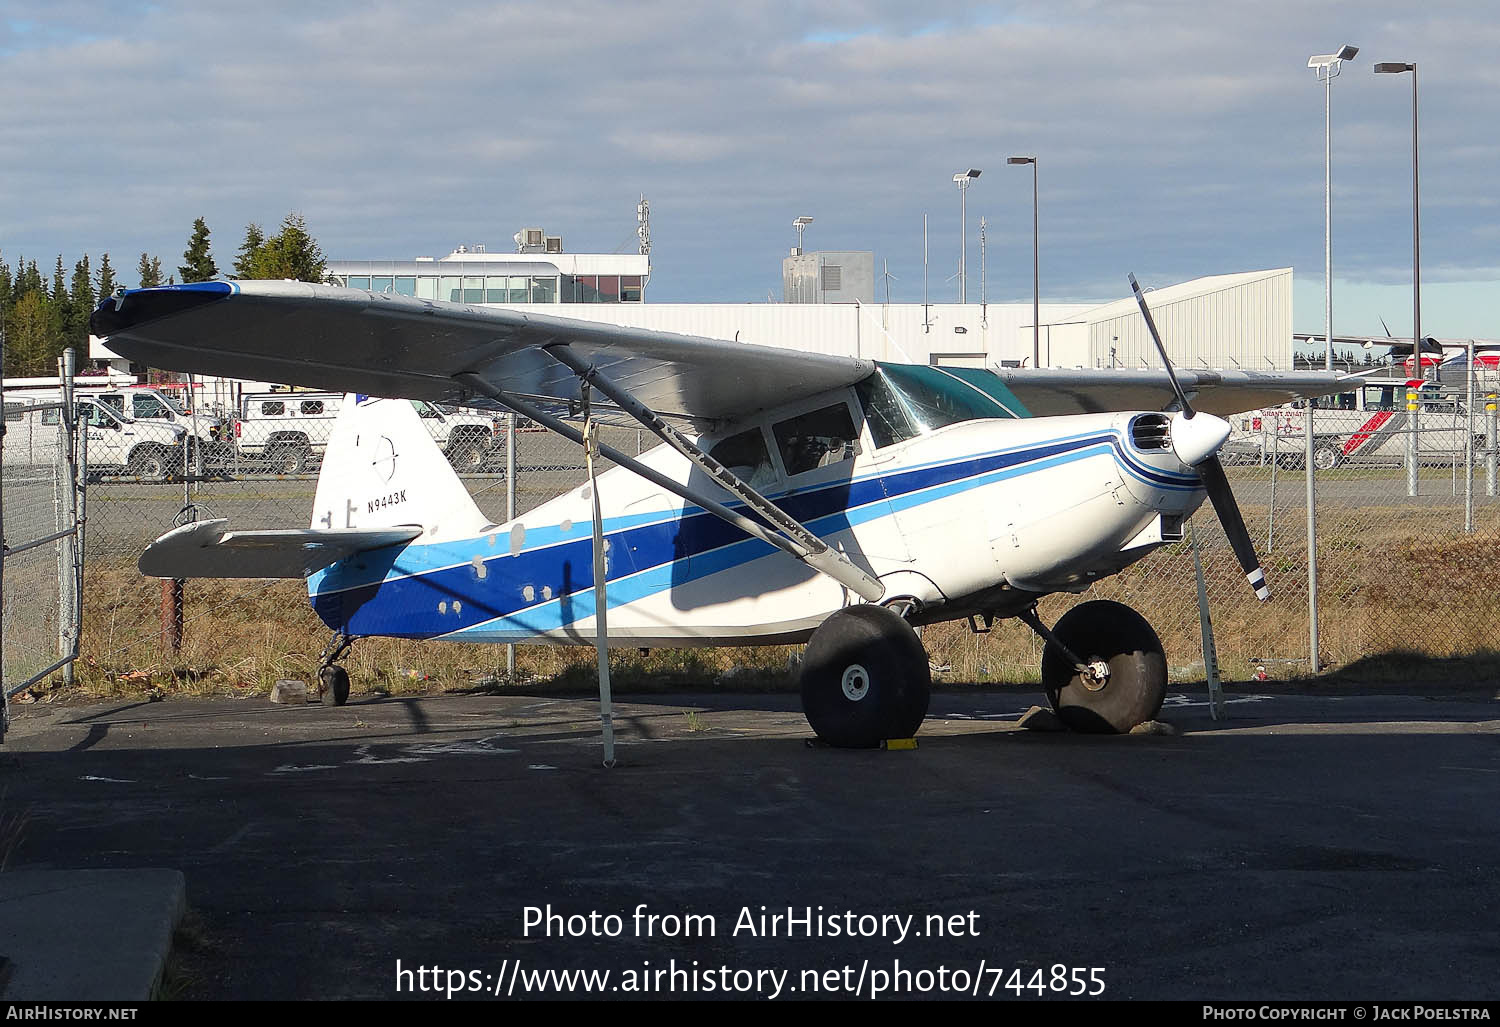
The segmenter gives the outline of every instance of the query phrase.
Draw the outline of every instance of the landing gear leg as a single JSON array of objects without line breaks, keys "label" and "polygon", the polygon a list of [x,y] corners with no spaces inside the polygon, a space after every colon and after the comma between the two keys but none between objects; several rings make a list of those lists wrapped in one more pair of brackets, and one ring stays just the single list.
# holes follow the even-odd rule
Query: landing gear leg
[{"label": "landing gear leg", "polygon": [[885,739],[913,737],[925,717],[929,702],[931,675],[926,652],[913,629],[900,614],[884,606],[852,606],[831,615],[814,633],[807,646],[802,664],[801,685],[804,714],[820,739],[830,745],[849,748],[872,748]]},{"label": "landing gear leg", "polygon": [[350,689],[350,682],[348,672],[337,664],[353,643],[353,637],[341,631],[334,635],[321,654],[317,673],[320,693],[330,696],[334,706],[343,706],[347,701]]},{"label": "landing gear leg", "polygon": [[1019,617],[1046,641],[1041,663],[1042,682],[1053,708],[1064,723],[1075,731],[1090,733],[1124,733],[1156,716],[1165,696],[1167,679],[1165,658],[1161,643],[1149,623],[1134,610],[1117,602],[1103,600],[1084,603],[1072,608],[1050,631],[1041,623],[1034,606]]}]

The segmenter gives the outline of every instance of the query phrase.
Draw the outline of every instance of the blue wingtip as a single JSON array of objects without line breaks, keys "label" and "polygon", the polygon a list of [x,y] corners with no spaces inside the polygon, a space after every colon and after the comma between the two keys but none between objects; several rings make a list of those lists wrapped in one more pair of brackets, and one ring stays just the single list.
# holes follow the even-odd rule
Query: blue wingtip
[{"label": "blue wingtip", "polygon": [[103,298],[90,317],[90,333],[102,337],[162,317],[180,313],[192,308],[216,301],[230,295],[234,288],[229,282],[211,281],[129,290],[119,295]]}]

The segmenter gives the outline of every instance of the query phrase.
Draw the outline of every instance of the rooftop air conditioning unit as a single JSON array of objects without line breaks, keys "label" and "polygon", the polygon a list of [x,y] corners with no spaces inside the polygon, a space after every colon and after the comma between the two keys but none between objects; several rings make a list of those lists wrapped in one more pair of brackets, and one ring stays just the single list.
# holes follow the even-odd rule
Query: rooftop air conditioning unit
[{"label": "rooftop air conditioning unit", "polygon": [[544,249],[546,253],[563,253],[561,236],[547,236],[545,239],[545,245]]}]

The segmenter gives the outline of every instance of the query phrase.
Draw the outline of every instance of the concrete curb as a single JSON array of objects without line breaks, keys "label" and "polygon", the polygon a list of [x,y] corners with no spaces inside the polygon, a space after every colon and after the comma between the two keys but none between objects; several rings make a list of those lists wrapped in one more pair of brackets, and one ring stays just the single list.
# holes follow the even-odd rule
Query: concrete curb
[{"label": "concrete curb", "polygon": [[0,873],[0,943],[13,968],[8,982],[0,992],[0,999],[11,1001],[145,1001],[153,997],[171,948],[173,934],[186,910],[185,878],[180,871],[168,869],[132,870],[22,870]]}]

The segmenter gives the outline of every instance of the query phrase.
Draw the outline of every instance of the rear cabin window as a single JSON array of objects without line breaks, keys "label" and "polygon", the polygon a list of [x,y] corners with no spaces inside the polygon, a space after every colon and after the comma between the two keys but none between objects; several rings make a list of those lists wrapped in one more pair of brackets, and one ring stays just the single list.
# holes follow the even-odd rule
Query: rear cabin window
[{"label": "rear cabin window", "polygon": [[301,404],[301,413],[305,415],[321,415],[324,411],[324,403],[321,401],[303,401]]},{"label": "rear cabin window", "polygon": [[124,397],[117,395],[105,395],[97,397],[99,402],[112,408],[119,412],[124,413]]},{"label": "rear cabin window", "polygon": [[809,412],[776,424],[773,430],[786,472],[791,476],[834,465],[853,458],[855,454],[857,433],[847,405],[841,403]]},{"label": "rear cabin window", "polygon": [[57,425],[60,421],[60,410],[55,408],[41,410],[40,419],[42,425],[50,426]]},{"label": "rear cabin window", "polygon": [[19,421],[23,419],[26,407],[26,404],[12,403],[4,403],[4,415],[6,421]]},{"label": "rear cabin window", "polygon": [[282,402],[264,402],[260,404],[260,412],[262,416],[282,416],[285,412],[285,404]]}]

